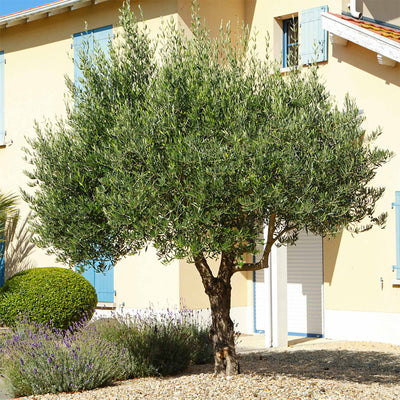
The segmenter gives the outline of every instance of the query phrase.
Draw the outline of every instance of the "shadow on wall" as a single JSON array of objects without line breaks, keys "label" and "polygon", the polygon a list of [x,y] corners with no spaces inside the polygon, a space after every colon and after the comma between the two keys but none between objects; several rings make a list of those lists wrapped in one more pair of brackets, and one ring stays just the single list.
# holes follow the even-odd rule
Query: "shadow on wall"
[{"label": "shadow on wall", "polygon": [[350,42],[345,46],[334,45],[332,48],[332,56],[338,59],[338,63],[344,62],[375,76],[385,81],[386,84],[392,84],[400,87],[400,65],[398,62],[395,67],[381,66],[377,60],[377,53],[374,52]]},{"label": "shadow on wall", "polygon": [[400,25],[400,4],[399,0],[384,0],[384,7],[381,0],[363,0],[360,5],[360,11],[362,11],[363,15],[373,18],[380,21],[390,22],[397,25]]},{"label": "shadow on wall", "polygon": [[256,4],[257,0],[248,0],[246,1],[245,2],[245,24],[249,26],[250,33],[251,31],[252,33],[253,22],[255,11]]},{"label": "shadow on wall", "polygon": [[343,233],[341,231],[336,237],[328,238],[323,238],[323,256],[324,274],[323,272],[324,283],[328,283],[330,286],[332,281],[336,263],[341,242]]},{"label": "shadow on wall", "polygon": [[5,258],[6,262],[5,269],[5,280],[7,280],[20,271],[33,268],[33,264],[29,257],[34,247],[32,240],[33,233],[27,229],[27,223],[31,214],[29,214],[24,220],[15,220],[7,226],[5,236]]}]

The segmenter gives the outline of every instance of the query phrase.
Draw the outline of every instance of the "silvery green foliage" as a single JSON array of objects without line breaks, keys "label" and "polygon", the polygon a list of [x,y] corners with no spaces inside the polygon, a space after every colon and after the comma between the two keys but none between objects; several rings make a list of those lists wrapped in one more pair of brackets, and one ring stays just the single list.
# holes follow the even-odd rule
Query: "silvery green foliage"
[{"label": "silvery green foliage", "polygon": [[121,15],[122,34],[110,46],[108,58],[98,50],[94,57],[82,55],[83,78],[78,86],[67,80],[72,105],[65,120],[36,127],[37,136],[31,140],[27,155],[34,167],[28,174],[36,191],[25,196],[35,214],[34,227],[38,244],[56,254],[60,260],[72,265],[98,261],[117,260],[126,255],[136,253],[150,244],[155,246],[161,259],[166,262],[177,257],[192,260],[199,255],[216,258],[225,251],[239,266],[244,254],[255,251],[262,226],[273,223],[273,241],[279,243],[294,243],[301,228],[320,235],[334,234],[348,226],[354,231],[384,224],[384,216],[374,216],[375,205],[385,189],[370,186],[378,168],[390,158],[390,152],[376,148],[366,138],[358,108],[348,96],[339,109],[319,79],[316,67],[305,70],[295,69],[283,77],[277,65],[266,56],[260,58],[254,40],[249,40],[246,28],[236,35],[231,34],[229,25],[221,28],[219,37],[212,39],[195,11],[191,36],[186,35],[172,22],[165,23],[157,40],[150,39],[148,32],[125,5]]}]

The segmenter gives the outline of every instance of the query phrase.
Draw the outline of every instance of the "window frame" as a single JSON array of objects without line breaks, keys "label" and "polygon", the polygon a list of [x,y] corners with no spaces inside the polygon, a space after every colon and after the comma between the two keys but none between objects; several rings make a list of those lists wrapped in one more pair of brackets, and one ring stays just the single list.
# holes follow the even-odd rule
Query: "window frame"
[{"label": "window frame", "polygon": [[[283,46],[282,65],[284,69],[290,67],[288,62],[289,48],[297,46],[297,50],[299,47],[299,17],[294,15],[290,18],[284,19],[282,22],[283,41],[282,46]],[[289,43],[289,34],[292,25],[297,29],[297,33],[296,42],[292,43]],[[299,55],[297,55],[297,60],[299,59]]]}]

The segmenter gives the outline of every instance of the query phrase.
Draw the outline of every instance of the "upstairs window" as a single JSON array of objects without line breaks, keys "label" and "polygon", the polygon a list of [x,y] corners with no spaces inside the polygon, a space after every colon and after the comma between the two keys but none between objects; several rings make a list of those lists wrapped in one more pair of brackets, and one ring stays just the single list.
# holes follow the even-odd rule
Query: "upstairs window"
[{"label": "upstairs window", "polygon": [[299,64],[298,63],[298,50],[299,46],[298,37],[298,17],[292,17],[294,18],[287,19],[283,21],[283,66],[284,68]]},{"label": "upstairs window", "polygon": [[322,21],[321,12],[328,12],[328,6],[320,6],[300,11],[297,16],[290,18],[284,19],[282,23],[283,41],[282,45],[283,61],[282,66],[285,68],[295,65],[308,65],[317,62],[327,61],[328,55],[328,33],[322,27]]}]

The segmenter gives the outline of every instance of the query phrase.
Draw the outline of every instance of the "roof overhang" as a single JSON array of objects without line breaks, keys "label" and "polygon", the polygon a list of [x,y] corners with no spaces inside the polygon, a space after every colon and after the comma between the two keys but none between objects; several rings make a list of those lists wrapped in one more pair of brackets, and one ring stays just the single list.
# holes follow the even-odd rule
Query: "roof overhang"
[{"label": "roof overhang", "polygon": [[389,39],[383,36],[349,22],[327,12],[322,12],[322,28],[342,39],[337,42],[339,44],[345,44],[345,41],[350,41],[377,53],[379,58],[384,59],[386,58],[400,63],[400,43],[394,40]]},{"label": "roof overhang", "polygon": [[8,28],[17,25],[26,23],[66,12],[91,5],[101,3],[110,0],[60,0],[54,2],[33,8],[0,17],[0,29]]}]

